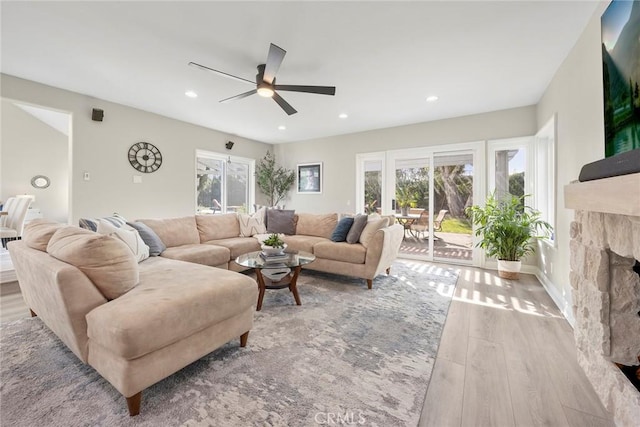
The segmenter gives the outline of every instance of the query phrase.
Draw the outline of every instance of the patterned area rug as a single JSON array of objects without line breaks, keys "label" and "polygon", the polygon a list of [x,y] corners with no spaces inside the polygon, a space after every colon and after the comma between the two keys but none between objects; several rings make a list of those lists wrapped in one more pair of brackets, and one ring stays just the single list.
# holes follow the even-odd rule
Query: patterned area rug
[{"label": "patterned area rug", "polygon": [[400,260],[393,265],[391,275],[377,277],[373,290],[367,290],[364,281],[309,271],[302,271],[298,284],[302,305],[296,307],[288,290],[267,290],[261,312],[256,313],[254,326],[246,348],[240,348],[237,339],[144,391],[140,416],[128,417],[125,399],[90,367],[82,364],[37,318],[17,321],[1,327],[1,378],[0,425],[7,426],[268,426],[356,425],[383,426],[414,426],[418,423],[444,323],[457,278],[457,270]]}]

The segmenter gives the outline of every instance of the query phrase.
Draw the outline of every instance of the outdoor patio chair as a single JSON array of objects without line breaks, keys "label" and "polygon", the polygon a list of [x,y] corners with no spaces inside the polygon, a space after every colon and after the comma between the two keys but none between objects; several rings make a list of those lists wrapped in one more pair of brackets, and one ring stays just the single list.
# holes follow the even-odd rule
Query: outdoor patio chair
[{"label": "outdoor patio chair", "polygon": [[448,213],[448,210],[447,210],[441,209],[443,210],[440,210],[435,220],[434,221],[434,231],[441,231],[442,229],[442,223],[446,214]]},{"label": "outdoor patio chair", "polygon": [[419,218],[417,220],[410,224],[410,232],[415,238],[420,238],[421,233],[424,239],[424,233],[429,232],[429,214],[428,210],[423,210],[420,214]]}]

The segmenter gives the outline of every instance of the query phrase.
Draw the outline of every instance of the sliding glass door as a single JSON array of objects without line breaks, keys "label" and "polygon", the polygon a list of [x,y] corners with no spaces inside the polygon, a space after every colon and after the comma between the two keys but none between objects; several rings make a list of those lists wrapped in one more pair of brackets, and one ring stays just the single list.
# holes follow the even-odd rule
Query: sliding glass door
[{"label": "sliding glass door", "polygon": [[474,175],[480,173],[475,166],[475,158],[482,158],[484,145],[480,143],[470,143],[436,147],[427,147],[386,152],[386,173],[383,187],[386,191],[381,208],[384,214],[394,214],[397,222],[404,227],[404,236],[400,251],[402,257],[461,263],[477,263],[479,259],[474,248],[474,240],[471,222],[465,211],[484,190],[480,180],[474,180]]}]

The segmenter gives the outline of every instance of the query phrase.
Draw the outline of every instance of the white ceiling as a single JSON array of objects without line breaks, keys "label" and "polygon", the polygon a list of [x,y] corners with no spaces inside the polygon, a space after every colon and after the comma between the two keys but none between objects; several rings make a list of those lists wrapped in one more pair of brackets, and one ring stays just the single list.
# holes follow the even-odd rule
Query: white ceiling
[{"label": "white ceiling", "polygon": [[[232,134],[270,143],[288,142],[428,121],[536,104],[598,5],[596,1],[473,1],[273,2],[5,2],[1,2],[1,72],[179,119]],[[336,85],[336,97],[281,91],[281,95],[299,112],[288,117],[274,101],[255,95],[232,103],[220,104],[218,100],[251,90],[253,86],[187,66],[191,60],[253,81],[258,63],[264,63],[271,41],[288,51],[277,76],[278,84]],[[199,94],[195,100],[184,96],[186,89]],[[440,99],[428,104],[425,97],[434,94]],[[349,114],[348,119],[338,119],[340,112]]]}]

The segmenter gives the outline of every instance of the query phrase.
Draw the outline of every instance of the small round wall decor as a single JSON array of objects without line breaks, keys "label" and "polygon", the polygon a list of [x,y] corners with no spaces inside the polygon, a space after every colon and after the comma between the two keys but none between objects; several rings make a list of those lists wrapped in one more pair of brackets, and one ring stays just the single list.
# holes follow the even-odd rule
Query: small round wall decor
[{"label": "small round wall decor", "polygon": [[162,156],[157,147],[150,143],[146,142],[139,142],[132,145],[129,150],[128,155],[129,161],[132,167],[142,173],[152,173],[159,169],[162,163]]}]

